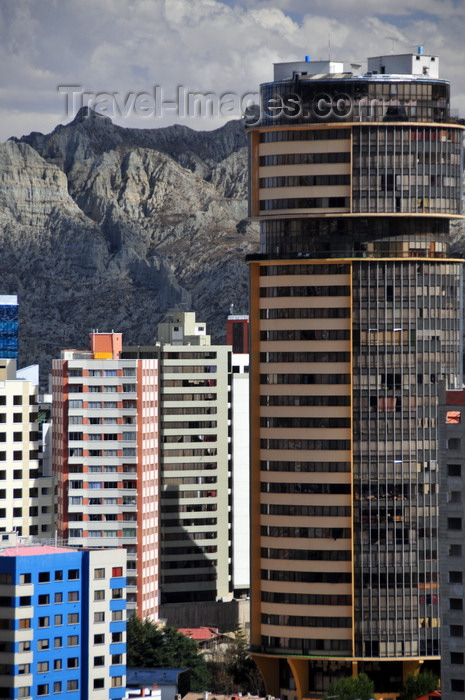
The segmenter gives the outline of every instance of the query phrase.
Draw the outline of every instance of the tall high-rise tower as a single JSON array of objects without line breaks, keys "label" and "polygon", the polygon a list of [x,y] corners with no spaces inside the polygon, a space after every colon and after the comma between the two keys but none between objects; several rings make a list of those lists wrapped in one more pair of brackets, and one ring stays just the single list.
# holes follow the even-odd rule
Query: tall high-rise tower
[{"label": "tall high-rise tower", "polygon": [[462,128],[449,109],[449,83],[438,78],[438,57],[424,55],[420,48],[417,55],[385,56],[368,59],[368,72],[357,76],[355,66],[334,62],[276,64],[274,82],[261,86],[261,113],[250,118],[250,212],[261,224],[261,254],[251,258],[251,413],[252,497],[251,521],[252,649],[271,693],[287,700],[321,697],[332,679],[365,671],[384,692],[397,690],[408,672],[440,660],[438,537],[438,382],[443,380],[448,388],[461,388],[461,261],[449,257],[449,221],[462,215]]}]

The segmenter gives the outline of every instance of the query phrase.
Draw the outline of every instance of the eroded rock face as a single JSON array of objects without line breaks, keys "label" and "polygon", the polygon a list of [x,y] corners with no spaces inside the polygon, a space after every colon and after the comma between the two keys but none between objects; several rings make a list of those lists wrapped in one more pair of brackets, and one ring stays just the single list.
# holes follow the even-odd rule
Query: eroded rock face
[{"label": "eroded rock face", "polygon": [[43,378],[62,348],[87,346],[88,333],[94,329],[121,331],[127,344],[152,342],[157,324],[168,310],[182,306],[196,311],[199,319],[206,321],[214,341],[223,343],[225,320],[232,302],[237,313],[248,313],[248,273],[244,255],[258,251],[258,229],[247,221],[247,146],[242,123],[236,120],[213,132],[196,132],[180,125],[161,129],[126,129],[112,124],[111,120],[82,110],[70,124],[58,127],[49,135],[35,133],[0,144],[0,267],[2,278],[0,293],[20,295],[20,364],[41,361]]}]

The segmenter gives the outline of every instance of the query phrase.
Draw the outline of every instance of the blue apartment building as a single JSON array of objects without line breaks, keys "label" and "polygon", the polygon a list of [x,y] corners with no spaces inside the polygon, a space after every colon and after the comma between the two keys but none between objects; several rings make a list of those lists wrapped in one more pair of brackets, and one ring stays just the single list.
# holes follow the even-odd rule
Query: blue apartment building
[{"label": "blue apartment building", "polygon": [[18,304],[16,295],[0,295],[0,358],[18,359]]},{"label": "blue apartment building", "polygon": [[126,689],[126,552],[122,549],[108,549],[82,550],[42,545],[20,545],[8,546],[0,550],[0,698],[44,698],[48,696],[59,698],[61,694],[69,700],[106,699],[118,700],[125,697]]}]

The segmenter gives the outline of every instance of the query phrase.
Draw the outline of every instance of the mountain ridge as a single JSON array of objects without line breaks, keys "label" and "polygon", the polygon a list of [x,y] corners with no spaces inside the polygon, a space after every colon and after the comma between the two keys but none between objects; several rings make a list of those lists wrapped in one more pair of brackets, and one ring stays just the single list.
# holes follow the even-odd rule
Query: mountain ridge
[{"label": "mountain ridge", "polygon": [[18,294],[20,309],[20,365],[40,362],[43,377],[50,369],[51,361],[63,348],[87,346],[88,333],[97,328],[118,330],[126,343],[148,343],[154,340],[157,324],[169,310],[180,307],[196,311],[199,319],[206,322],[213,342],[223,342],[225,322],[232,302],[238,314],[248,312],[248,273],[244,256],[258,250],[258,227],[247,220],[247,149],[242,121],[229,122],[214,131],[199,132],[180,125],[158,129],[125,129],[90,111],[81,110],[69,124],[57,126],[50,134],[33,133],[0,144],[0,245],[3,294]]}]

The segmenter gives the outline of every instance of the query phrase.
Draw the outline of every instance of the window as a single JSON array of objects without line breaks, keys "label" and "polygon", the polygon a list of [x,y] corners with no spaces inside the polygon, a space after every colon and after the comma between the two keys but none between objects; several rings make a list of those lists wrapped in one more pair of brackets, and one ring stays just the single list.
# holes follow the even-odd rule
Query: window
[{"label": "window", "polygon": [[68,614],[68,624],[78,624],[79,620],[79,613],[72,613]]},{"label": "window", "polygon": [[93,687],[95,689],[99,689],[104,688],[104,678],[96,678],[95,680],[94,678]]},{"label": "window", "polygon": [[29,697],[30,695],[31,688],[29,687],[18,687],[18,698],[22,698]]},{"label": "window", "polygon": [[94,612],[94,623],[98,623],[106,621],[105,620],[105,613],[103,612]]},{"label": "window", "polygon": [[79,642],[79,636],[77,635],[69,635],[67,641],[67,646],[69,647],[74,646],[78,646]]},{"label": "window", "polygon": [[465,683],[463,679],[451,679],[450,682],[451,691],[456,692],[463,692],[465,689]]},{"label": "window", "polygon": [[78,680],[68,680],[67,683],[67,691],[79,690],[78,689]]},{"label": "window", "polygon": [[121,567],[112,567],[112,577],[122,577],[123,575],[123,568]]},{"label": "window", "polygon": [[24,618],[19,620],[19,629],[29,629],[31,626],[31,619],[28,618]]},{"label": "window", "polygon": [[116,676],[111,678],[111,687],[121,687],[123,683],[122,684],[123,677],[121,676]]},{"label": "window", "polygon": [[113,589],[112,592],[112,599],[122,599],[123,597],[123,589]]},{"label": "window", "polygon": [[54,693],[58,693],[62,691],[62,682],[58,681],[56,681],[55,683],[54,681],[53,687]]},{"label": "window", "polygon": [[114,621],[123,620],[123,611],[121,610],[114,610],[116,611],[112,611],[112,620]]},{"label": "window", "polygon": [[[94,634],[94,645],[103,644],[105,643],[105,635],[103,634]],[[112,637],[112,642],[114,641]]]},{"label": "window", "polygon": [[20,596],[19,602],[20,606],[30,606],[31,604],[31,596]]},{"label": "window", "polygon": [[67,667],[68,669],[77,668],[79,667],[79,661],[78,657],[71,657],[67,659]]},{"label": "window", "polygon": [[63,665],[62,663],[62,659],[60,658],[54,660],[54,670],[62,670]]},{"label": "window", "polygon": [[57,603],[62,603],[63,601],[63,596],[62,592],[58,592],[54,594],[54,602]]},{"label": "window", "polygon": [[49,685],[47,684],[39,684],[37,687],[37,695],[40,696],[48,695],[49,693]]},{"label": "window", "polygon": [[63,616],[60,614],[54,616],[54,625],[57,626],[61,626],[63,623]]},{"label": "window", "polygon": [[105,577],[105,569],[103,568],[97,568],[95,569],[94,570],[94,579],[104,579]]},{"label": "window", "polygon": [[463,626],[461,625],[450,625],[450,636],[453,637],[463,637]]},{"label": "window", "polygon": [[38,650],[42,650],[49,649],[49,639],[42,639],[38,640]]},{"label": "window", "polygon": [[47,616],[43,616],[45,617],[39,617],[38,620],[38,627],[41,628],[45,628],[50,626],[50,618]]},{"label": "window", "polygon": [[447,518],[447,526],[448,530],[461,530],[462,528],[462,519],[460,518],[451,517]]},{"label": "window", "polygon": [[462,652],[451,652],[450,657],[450,663],[453,664],[464,664],[464,653]]},{"label": "window", "polygon": [[116,643],[124,641],[123,640],[123,636],[122,632],[114,632],[112,633],[112,637],[111,639],[112,643]]},{"label": "window", "polygon": [[83,530],[79,528],[69,528],[68,532],[70,538],[77,538],[82,537]]},{"label": "window", "polygon": [[44,662],[39,662],[37,665],[37,671],[40,673],[48,672],[49,670],[49,662],[47,661],[42,661]]},{"label": "window", "polygon": [[452,610],[463,610],[463,599],[459,598],[452,598],[450,599],[449,600],[449,609]]},{"label": "window", "polygon": [[458,544],[453,544],[449,545],[449,556],[455,556],[457,557],[462,556],[462,546]]},{"label": "window", "polygon": [[28,663],[26,664],[22,664],[18,665],[18,675],[25,675],[30,673],[30,664]]},{"label": "window", "polygon": [[31,642],[29,641],[25,641],[23,642],[19,642],[18,648],[19,650],[19,652],[30,652],[31,650]]},{"label": "window", "polygon": [[79,601],[79,591],[72,591],[68,592],[68,602],[75,602]]},{"label": "window", "polygon": [[62,648],[63,644],[63,638],[61,637],[55,637],[54,640],[54,648]]},{"label": "window", "polygon": [[460,477],[461,475],[461,465],[459,464],[449,464],[447,465],[448,471],[448,476],[456,476]]},{"label": "window", "polygon": [[114,665],[118,665],[123,663],[123,655],[121,654],[113,654],[111,663]]},{"label": "window", "polygon": [[449,583],[462,583],[462,580],[463,576],[461,571],[449,571]]},{"label": "window", "polygon": [[105,657],[103,656],[95,656],[94,659],[94,667],[99,666],[104,666],[105,662]]},{"label": "window", "polygon": [[68,571],[68,580],[79,580],[79,570],[77,569],[72,569]]},{"label": "window", "polygon": [[105,600],[105,590],[95,590],[94,593],[94,600]]}]

